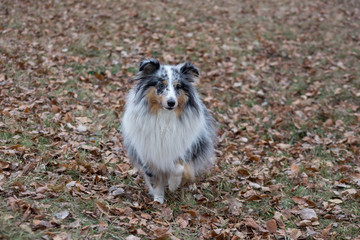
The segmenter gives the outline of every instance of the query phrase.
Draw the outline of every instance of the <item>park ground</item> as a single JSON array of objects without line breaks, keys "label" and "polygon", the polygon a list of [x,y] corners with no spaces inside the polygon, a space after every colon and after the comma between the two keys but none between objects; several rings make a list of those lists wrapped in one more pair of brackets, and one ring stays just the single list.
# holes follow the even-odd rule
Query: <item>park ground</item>
[{"label": "park ground", "polygon": [[[254,1],[250,0],[152,1],[72,1],[12,1],[0,0],[0,239],[297,239],[359,239],[360,213],[360,2],[356,0],[307,0],[303,1],[281,0]],[[139,62],[145,58],[156,58],[163,63],[175,64],[189,60],[200,69],[201,77],[197,89],[218,123],[217,165],[198,180],[191,191],[185,186],[174,193],[167,193],[164,205],[152,202],[140,174],[131,166],[122,146],[122,138],[119,132],[126,94],[131,86],[129,79],[137,72]]]}]

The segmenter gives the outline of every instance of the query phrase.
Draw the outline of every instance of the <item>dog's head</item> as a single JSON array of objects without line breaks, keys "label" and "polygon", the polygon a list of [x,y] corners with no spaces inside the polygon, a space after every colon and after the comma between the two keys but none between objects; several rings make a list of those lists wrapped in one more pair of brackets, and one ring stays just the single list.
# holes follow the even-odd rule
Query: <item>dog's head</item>
[{"label": "dog's head", "polygon": [[189,101],[194,101],[194,89],[192,83],[196,81],[199,76],[199,69],[189,62],[185,62],[178,65],[161,65],[156,59],[149,59],[141,61],[139,68],[139,73],[132,79],[138,82],[137,92],[141,92],[141,97],[146,97],[151,112],[156,113],[162,108],[170,111],[173,110],[178,114],[182,112]]}]

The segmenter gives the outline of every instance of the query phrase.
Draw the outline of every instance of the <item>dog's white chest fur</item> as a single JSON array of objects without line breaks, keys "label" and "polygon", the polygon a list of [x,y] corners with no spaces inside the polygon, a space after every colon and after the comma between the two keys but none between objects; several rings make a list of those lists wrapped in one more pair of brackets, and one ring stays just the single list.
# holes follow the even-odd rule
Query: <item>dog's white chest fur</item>
[{"label": "dog's white chest fur", "polygon": [[159,110],[157,114],[152,114],[145,112],[141,105],[132,104],[133,92],[129,97],[130,103],[124,116],[122,126],[123,132],[135,148],[144,165],[154,168],[163,172],[170,172],[174,170],[176,162],[180,159],[184,159],[186,153],[194,142],[199,134],[203,129],[205,119],[201,113],[198,118],[191,118],[184,114],[181,119],[176,116],[175,112],[163,109]]}]

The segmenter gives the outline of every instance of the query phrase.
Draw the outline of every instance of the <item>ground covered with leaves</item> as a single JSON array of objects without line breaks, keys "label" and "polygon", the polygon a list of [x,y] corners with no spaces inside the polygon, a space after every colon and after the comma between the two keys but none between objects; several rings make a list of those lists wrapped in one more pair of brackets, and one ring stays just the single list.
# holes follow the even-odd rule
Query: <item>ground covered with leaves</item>
[{"label": "ground covered with leaves", "polygon": [[[360,5],[358,0],[336,1],[246,0],[164,1],[8,1],[0,0],[0,239],[257,239],[359,239],[360,217]],[[201,80],[197,88],[219,124],[216,167],[197,181],[195,189],[182,188],[173,194],[167,193],[165,205],[153,203],[138,172],[131,167],[121,144],[121,135],[117,130],[121,122],[125,97],[131,85],[128,80],[136,73],[140,60],[151,57],[172,65],[190,59],[201,71]]]}]

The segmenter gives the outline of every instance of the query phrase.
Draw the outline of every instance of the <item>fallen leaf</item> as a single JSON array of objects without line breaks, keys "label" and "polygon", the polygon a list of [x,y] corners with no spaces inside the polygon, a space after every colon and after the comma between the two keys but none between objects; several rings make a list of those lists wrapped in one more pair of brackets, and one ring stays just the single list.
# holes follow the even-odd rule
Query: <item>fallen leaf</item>
[{"label": "fallen leaf", "polygon": [[69,112],[65,114],[64,119],[65,122],[70,123],[74,121],[72,117],[70,112]]},{"label": "fallen leaf", "polygon": [[305,208],[300,211],[300,215],[301,219],[305,220],[309,220],[314,221],[318,219],[316,212],[313,209]]},{"label": "fallen leaf", "polygon": [[343,201],[339,199],[329,199],[331,200],[327,200],[332,203],[339,204],[343,203]]},{"label": "fallen leaf", "polygon": [[37,229],[43,230],[45,229],[52,228],[55,226],[50,223],[51,222],[40,220],[34,219],[33,222],[34,228],[32,229],[39,230]]},{"label": "fallen leaf", "polygon": [[36,189],[36,193],[38,193],[42,194],[49,190],[50,189],[46,186],[42,186],[44,187],[39,187]]},{"label": "fallen leaf", "polygon": [[92,120],[90,118],[86,117],[76,117],[76,121],[81,123],[82,124],[92,123]]},{"label": "fallen leaf", "polygon": [[316,203],[312,201],[301,197],[295,197],[297,196],[293,197],[292,196],[292,200],[297,204],[302,205],[306,205],[306,204],[312,207],[316,207]]},{"label": "fallen leaf", "polygon": [[183,216],[180,215],[180,216],[176,218],[175,222],[180,225],[180,228],[184,229],[188,226],[189,222],[189,221],[188,219],[184,219]]},{"label": "fallen leaf", "polygon": [[285,226],[284,221],[286,221],[289,219],[281,213],[277,211],[274,214],[273,218],[277,221],[279,227],[282,228]]},{"label": "fallen leaf", "polygon": [[162,211],[162,215],[165,220],[170,221],[173,217],[173,210],[170,208],[164,208]]},{"label": "fallen leaf", "polygon": [[322,230],[321,234],[324,236],[329,236],[330,234],[330,232],[332,228],[333,224],[331,224],[333,223],[329,224],[326,228]]},{"label": "fallen leaf", "polygon": [[109,215],[109,208],[105,205],[102,203],[98,201],[96,203],[96,207],[99,211],[100,209],[100,212],[106,215]]},{"label": "fallen leaf", "polygon": [[118,164],[116,165],[118,169],[121,173],[125,173],[126,172],[131,168],[129,164],[121,163],[122,164]]},{"label": "fallen leaf", "polygon": [[69,215],[69,213],[66,209],[65,211],[62,211],[54,214],[54,216],[55,218],[63,220],[64,219],[68,217]]},{"label": "fallen leaf", "polygon": [[69,228],[76,229],[81,227],[80,221],[78,218],[77,220],[71,223],[67,226]]},{"label": "fallen leaf", "polygon": [[53,240],[67,240],[71,239],[69,234],[64,232],[60,233],[53,237]]},{"label": "fallen leaf", "polygon": [[145,213],[141,213],[140,216],[145,219],[149,220],[153,218],[152,217],[150,214]]},{"label": "fallen leaf", "polygon": [[266,232],[266,230],[256,223],[253,218],[244,218],[243,220],[246,226],[247,226],[251,227],[257,230],[262,232]]},{"label": "fallen leaf", "polygon": [[124,195],[125,192],[123,188],[116,188],[115,190],[111,192],[111,195],[115,197],[121,196]]},{"label": "fallen leaf", "polygon": [[241,209],[243,205],[242,202],[241,202],[237,199],[235,198],[233,198],[229,200],[229,213],[233,215],[237,216],[241,215]]},{"label": "fallen leaf", "polygon": [[276,220],[274,219],[270,219],[272,220],[268,220],[266,223],[266,229],[271,233],[275,233],[277,231],[277,227]]},{"label": "fallen leaf", "polygon": [[136,230],[136,234],[139,235],[143,235],[145,236],[149,235],[140,228]]},{"label": "fallen leaf", "polygon": [[311,226],[312,225],[312,221],[310,220],[303,220],[299,222],[298,226],[303,227],[307,226]]},{"label": "fallen leaf", "polygon": [[157,237],[157,239],[165,239],[169,236],[170,232],[169,234],[169,229],[167,228],[161,227],[159,227],[153,230],[153,232],[155,237]]},{"label": "fallen leaf", "polygon": [[130,235],[124,239],[129,240],[140,240],[142,239],[133,235]]},{"label": "fallen leaf", "polygon": [[300,171],[300,167],[296,164],[292,164],[290,168],[291,168],[291,175],[293,176],[297,175]]},{"label": "fallen leaf", "polygon": [[344,195],[353,195],[357,194],[357,190],[352,188],[350,189],[345,190],[341,193]]},{"label": "fallen leaf", "polygon": [[278,143],[277,146],[278,147],[282,150],[286,150],[290,148],[292,146],[290,144]]},{"label": "fallen leaf", "polygon": [[76,130],[80,132],[86,132],[87,131],[87,127],[84,125],[81,124],[77,126]]},{"label": "fallen leaf", "polygon": [[237,170],[238,173],[240,177],[244,177],[245,178],[249,176],[251,174],[245,169],[241,168]]},{"label": "fallen leaf", "polygon": [[298,229],[288,229],[287,231],[286,229],[286,234],[287,232],[288,236],[291,240],[295,240],[299,238],[302,234],[302,232]]},{"label": "fallen leaf", "polygon": [[68,190],[69,190],[76,185],[76,181],[71,181],[69,182],[65,185]]},{"label": "fallen leaf", "polygon": [[24,166],[23,171],[23,173],[21,174],[25,175],[29,173],[31,171],[35,169],[36,165],[34,162],[32,162],[28,163],[28,164]]}]

